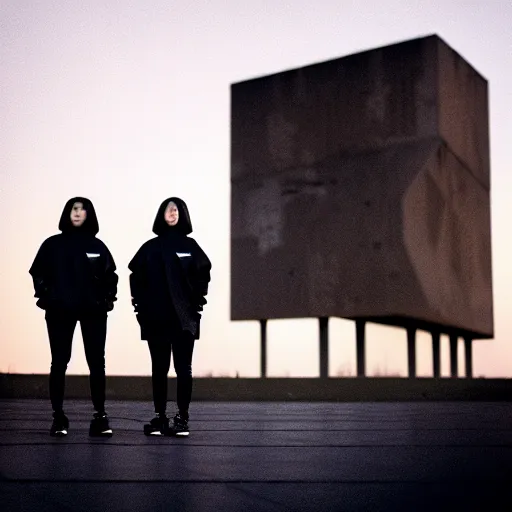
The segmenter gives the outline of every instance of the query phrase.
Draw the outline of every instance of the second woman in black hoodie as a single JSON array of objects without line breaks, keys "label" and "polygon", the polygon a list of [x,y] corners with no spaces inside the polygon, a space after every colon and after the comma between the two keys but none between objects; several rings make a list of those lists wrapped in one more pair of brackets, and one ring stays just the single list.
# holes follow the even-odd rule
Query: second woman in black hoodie
[{"label": "second woman in black hoodie", "polygon": [[[195,340],[199,339],[201,312],[206,301],[211,267],[210,260],[194,239],[188,236],[193,231],[188,209],[184,201],[176,197],[171,197],[162,202],[158,210],[152,230],[158,236],[144,243],[129,264],[132,301],[141,329],[141,338],[148,342],[152,363],[153,398],[156,416],[144,429],[145,435],[167,435],[186,436],[189,432],[188,422],[192,388],[192,357]],[[172,354],[177,378],[177,402],[178,410],[171,428],[166,414],[167,398],[167,378]]]}]

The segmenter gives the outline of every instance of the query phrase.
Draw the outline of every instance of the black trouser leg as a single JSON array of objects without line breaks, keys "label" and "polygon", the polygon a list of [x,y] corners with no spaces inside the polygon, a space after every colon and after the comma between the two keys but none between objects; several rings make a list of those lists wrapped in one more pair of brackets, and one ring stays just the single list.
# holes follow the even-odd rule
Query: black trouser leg
[{"label": "black trouser leg", "polygon": [[80,321],[85,353],[90,373],[90,389],[93,406],[97,412],[104,412],[105,408],[105,390],[106,386],[105,369],[105,348],[107,325],[107,314],[90,314],[80,316]]},{"label": "black trouser leg", "polygon": [[148,342],[152,363],[152,383],[154,407],[157,414],[165,414],[167,406],[167,392],[168,382],[167,382],[171,356],[171,343],[168,337],[163,336],[149,339]]},{"label": "black trouser leg", "polygon": [[76,326],[77,318],[62,311],[57,312],[47,312],[45,316],[50,344],[52,358],[49,379],[49,385],[50,397],[53,410],[57,413],[61,413],[63,409],[63,403],[65,387],[65,375],[71,356],[73,335]]},{"label": "black trouser leg", "polygon": [[177,404],[180,414],[188,419],[188,411],[191,400],[193,383],[192,370],[192,358],[195,341],[192,335],[187,331],[175,337],[172,342],[172,350],[174,367],[177,375]]}]

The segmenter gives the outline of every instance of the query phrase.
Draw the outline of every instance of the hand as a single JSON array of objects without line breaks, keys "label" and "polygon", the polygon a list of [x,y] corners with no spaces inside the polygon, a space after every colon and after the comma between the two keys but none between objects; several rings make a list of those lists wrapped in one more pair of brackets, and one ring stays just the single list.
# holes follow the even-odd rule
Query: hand
[{"label": "hand", "polygon": [[44,298],[39,298],[36,303],[36,307],[37,306],[43,310],[46,310],[48,306],[48,300]]}]

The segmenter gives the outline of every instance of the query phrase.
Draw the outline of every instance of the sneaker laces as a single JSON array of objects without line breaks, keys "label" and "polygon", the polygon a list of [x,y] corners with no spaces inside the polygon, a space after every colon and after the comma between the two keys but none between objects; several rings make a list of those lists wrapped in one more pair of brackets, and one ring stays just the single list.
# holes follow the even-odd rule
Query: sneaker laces
[{"label": "sneaker laces", "polygon": [[182,415],[178,412],[174,417],[174,422],[180,425],[186,425],[188,422],[188,417],[186,417]]}]

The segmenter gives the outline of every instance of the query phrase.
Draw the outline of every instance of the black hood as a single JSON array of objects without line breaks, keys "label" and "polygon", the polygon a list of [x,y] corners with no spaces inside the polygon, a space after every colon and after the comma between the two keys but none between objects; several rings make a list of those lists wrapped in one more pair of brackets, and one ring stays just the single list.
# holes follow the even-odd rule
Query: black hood
[{"label": "black hood", "polygon": [[[187,205],[182,199],[175,197],[170,197],[161,203],[156,216],[153,226],[153,232],[157,235],[162,235],[166,233],[176,232],[185,235],[192,233],[192,226],[190,216]],[[179,218],[176,226],[170,226],[165,222],[164,214],[167,206],[171,201],[176,204],[179,212]]]},{"label": "black hood", "polygon": [[[93,204],[89,199],[82,197],[74,197],[67,201],[66,205],[64,207],[59,223],[59,229],[64,233],[74,232],[87,233],[95,236],[99,231],[99,226],[95,210]],[[80,227],[73,226],[70,217],[73,205],[77,202],[81,202],[87,214],[85,221]]]}]

